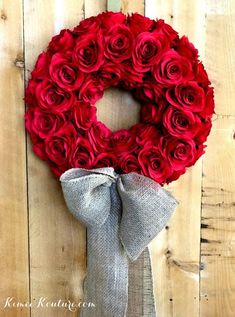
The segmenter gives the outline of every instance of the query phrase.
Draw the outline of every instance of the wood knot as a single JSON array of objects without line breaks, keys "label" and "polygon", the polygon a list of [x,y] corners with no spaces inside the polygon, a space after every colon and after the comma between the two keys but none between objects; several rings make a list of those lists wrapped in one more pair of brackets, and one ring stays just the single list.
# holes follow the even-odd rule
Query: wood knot
[{"label": "wood knot", "polygon": [[169,259],[172,255],[172,253],[168,248],[165,253],[166,258]]},{"label": "wood knot", "polygon": [[25,65],[24,60],[23,58],[16,58],[14,62],[14,65],[19,68],[24,68]]},{"label": "wood knot", "polygon": [[2,10],[1,12],[1,19],[5,21],[6,19],[7,21],[7,17],[6,15]]}]

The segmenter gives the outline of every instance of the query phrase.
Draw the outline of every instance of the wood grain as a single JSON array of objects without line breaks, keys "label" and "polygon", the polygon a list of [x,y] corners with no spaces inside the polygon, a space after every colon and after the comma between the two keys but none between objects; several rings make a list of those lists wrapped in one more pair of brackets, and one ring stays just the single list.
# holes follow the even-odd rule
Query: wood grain
[{"label": "wood grain", "polygon": [[23,119],[24,115],[24,108],[23,97],[24,85],[23,66],[24,68],[23,55],[22,10],[22,1],[0,1],[0,32],[1,36],[0,45],[0,70],[1,74],[0,95],[0,125],[1,129],[0,138],[0,164],[1,168],[0,203],[0,252],[1,256],[0,267],[1,276],[0,281],[0,316],[5,317],[14,317],[29,316],[29,308],[20,307],[22,308],[12,307],[4,308],[7,297],[14,297],[13,302],[29,302],[29,279],[28,256],[28,233],[27,210],[27,197],[26,174],[25,132]]},{"label": "wood grain", "polygon": [[103,12],[104,11],[106,11],[107,7],[107,1],[109,0],[101,0],[97,1],[89,0],[84,0],[84,10],[85,18],[96,15]]},{"label": "wood grain", "polygon": [[213,129],[208,141],[208,147],[203,166],[202,193],[201,244],[201,259],[203,270],[201,271],[200,286],[201,305],[200,306],[200,317],[231,317],[235,315],[235,250],[234,246],[235,236],[234,212],[235,214],[235,170],[234,166],[235,142],[234,132],[235,130],[235,109],[233,100],[234,96],[234,79],[235,67],[234,58],[232,54],[231,40],[234,36],[235,32],[234,18],[235,10],[235,5],[234,1],[229,0],[227,1],[206,1],[205,15],[206,19],[206,31],[205,64],[215,87],[216,115],[214,121]]},{"label": "wood grain", "polygon": [[201,272],[201,312],[200,316],[205,317],[215,316],[216,317],[231,317],[235,315],[235,235],[235,171],[234,167],[235,145],[234,130],[235,132],[235,118],[226,117],[218,117],[214,122],[214,128],[209,138],[207,154],[204,159],[202,188],[203,192],[202,201],[202,218],[201,225],[202,229],[201,244],[201,258],[203,269]]},{"label": "wood grain", "polygon": [[[76,302],[82,300],[82,285],[85,273],[85,265],[86,261],[85,256],[86,249],[85,242],[85,229],[72,216],[68,211],[63,200],[62,192],[58,180],[54,179],[46,164],[42,162],[32,153],[29,141],[28,154],[29,211],[30,235],[30,270],[31,292],[31,300],[34,304],[31,317],[72,316],[76,316],[78,313],[72,313],[68,309],[37,307],[37,304],[41,297],[47,298],[49,302],[61,299],[64,300],[68,299]],[[46,1],[37,1],[25,0],[24,4],[25,26],[25,60],[27,69],[31,70],[40,51],[46,48],[50,38],[62,28],[75,26],[83,16],[83,1],[58,1],[54,0]],[[40,24],[40,29],[34,26]]]},{"label": "wood grain", "polygon": [[121,8],[122,12],[127,13],[133,13],[137,12],[144,15],[145,0],[137,0],[133,1],[127,0],[122,0],[121,3]]},{"label": "wood grain", "polygon": [[233,52],[234,50],[233,45],[235,34],[235,25],[234,21],[235,13],[235,2],[232,0],[217,1],[207,0],[205,8],[206,26],[206,66],[208,71],[211,75],[214,84],[216,88],[216,113],[225,115],[235,115],[234,99],[235,97],[235,61]]}]

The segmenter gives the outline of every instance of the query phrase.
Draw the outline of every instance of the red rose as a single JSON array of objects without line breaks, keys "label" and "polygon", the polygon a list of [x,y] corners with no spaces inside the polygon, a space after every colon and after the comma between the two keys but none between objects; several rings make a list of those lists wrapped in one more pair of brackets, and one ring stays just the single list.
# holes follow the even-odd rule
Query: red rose
[{"label": "red rose", "polygon": [[[47,153],[46,155],[45,148],[45,143],[43,139],[43,141],[38,139],[36,140],[38,141],[34,140],[33,143],[33,151],[40,159],[45,161],[48,160]],[[32,137],[34,135],[31,135],[31,139]]]},{"label": "red rose", "polygon": [[77,66],[73,63],[71,61],[70,57],[63,55],[59,53],[57,53],[53,55],[49,69],[50,75],[53,81],[60,87],[67,91],[75,90],[79,88],[80,87],[82,83],[84,78],[84,74],[80,71],[78,70]]},{"label": "red rose", "polygon": [[206,140],[209,134],[212,127],[212,123],[211,120],[204,120],[202,126],[202,127],[194,138],[195,142],[198,144],[203,144]]},{"label": "red rose", "polygon": [[60,34],[54,36],[51,40],[48,47],[48,50],[54,54],[54,53],[58,52],[63,53],[67,51],[71,51],[73,49],[74,45],[74,37],[71,31],[69,30],[63,29],[65,30],[61,30]]},{"label": "red rose", "polygon": [[48,69],[51,59],[51,54],[50,54],[47,52],[42,52],[38,57],[37,61],[35,65],[34,69],[31,74],[33,80],[34,79],[43,79],[49,75],[49,69]]},{"label": "red rose", "polygon": [[55,177],[59,178],[68,168],[71,168],[67,165],[58,166],[50,162],[49,161],[49,165],[52,172],[55,176]]},{"label": "red rose", "polygon": [[104,91],[103,87],[100,85],[98,81],[95,81],[93,77],[91,77],[86,79],[81,87],[80,91],[79,92],[79,99],[85,102],[90,103],[93,105],[101,98],[102,98]]},{"label": "red rose", "polygon": [[154,24],[154,21],[137,13],[133,13],[132,15],[128,16],[127,21],[131,31],[135,36],[139,34],[140,33],[149,31],[153,28]]},{"label": "red rose", "polygon": [[96,168],[111,167],[116,168],[116,157],[111,153],[102,153],[98,155],[95,160],[95,164]]},{"label": "red rose", "polygon": [[184,57],[179,55],[175,50],[171,49],[162,55],[160,59],[155,65],[153,69],[153,75],[156,81],[166,86],[171,85],[175,85],[180,83],[183,81],[188,81],[192,79],[193,79],[192,65],[191,64],[188,59]]},{"label": "red rose", "polygon": [[166,179],[172,174],[172,169],[166,157],[163,156],[161,152],[157,146],[152,146],[152,144],[150,143],[146,143],[139,153],[138,160],[142,170],[142,172],[144,175],[149,177],[153,179],[160,184],[163,184]]},{"label": "red rose", "polygon": [[134,151],[137,147],[135,140],[133,137],[133,136],[129,130],[123,129],[113,133],[110,139],[110,145],[114,154],[119,154],[126,151],[130,152]]},{"label": "red rose", "polygon": [[193,44],[189,42],[188,38],[186,36],[182,36],[184,37],[180,38],[178,42],[177,41],[176,51],[181,55],[185,57],[191,61],[192,62],[197,61],[198,59],[198,51],[194,46]]},{"label": "red rose", "polygon": [[166,102],[162,101],[157,104],[150,103],[146,104],[141,107],[141,120],[146,123],[155,124],[159,123],[162,119],[162,115],[166,106]]},{"label": "red rose", "polygon": [[36,86],[36,99],[40,108],[46,111],[52,110],[58,112],[66,111],[70,109],[70,108],[74,102],[74,95],[69,91],[65,91],[61,89],[50,81],[48,80],[44,80]]},{"label": "red rose", "polygon": [[139,163],[136,156],[128,152],[124,152],[119,158],[119,164],[122,172],[124,173],[128,173],[135,172],[140,173],[140,168]]},{"label": "red rose", "polygon": [[169,106],[165,112],[163,118],[163,124],[169,134],[181,138],[182,136],[192,138],[196,135],[201,128],[201,121],[199,117],[197,115],[190,112],[184,112],[174,107]]},{"label": "red rose", "polygon": [[78,137],[76,141],[74,149],[73,148],[73,153],[71,157],[70,163],[71,167],[78,168],[86,168],[88,169],[93,167],[94,163],[94,156],[92,147],[88,139],[82,137]]},{"label": "red rose", "polygon": [[174,88],[167,90],[166,94],[166,98],[169,103],[174,106],[182,110],[194,112],[199,112],[203,110],[205,105],[205,92],[196,82],[192,81],[186,83],[180,84],[178,85]]},{"label": "red rose", "polygon": [[208,76],[206,72],[202,63],[200,63],[196,65],[195,70],[195,81],[196,81],[201,84],[204,88],[206,88],[212,83],[209,80]]},{"label": "red rose", "polygon": [[142,83],[143,81],[143,73],[139,73],[135,71],[130,63],[126,62],[125,61],[122,65],[121,70],[122,74],[121,81],[120,85],[125,89],[128,90],[132,90],[138,83]]},{"label": "red rose", "polygon": [[81,21],[80,24],[73,29],[74,34],[79,35],[89,32],[94,33],[98,32],[100,27],[100,24],[97,18],[93,16],[92,17],[86,18],[87,19]]},{"label": "red rose", "polygon": [[103,29],[108,30],[115,25],[117,25],[125,23],[126,17],[123,13],[119,12],[104,12],[98,15],[98,19],[101,23]]},{"label": "red rose", "polygon": [[209,87],[206,93],[205,107],[203,108],[202,112],[198,113],[206,120],[211,119],[211,118],[214,112],[214,106],[215,108],[214,99],[214,89],[211,87]]},{"label": "red rose", "polygon": [[136,71],[141,72],[145,72],[149,70],[156,62],[159,57],[165,50],[169,49],[169,43],[165,38],[163,35],[148,32],[145,32],[141,33],[137,36],[135,48],[133,54],[133,65]]},{"label": "red rose", "polygon": [[178,179],[182,174],[182,171],[174,171],[169,178],[166,179],[166,184],[167,184]]},{"label": "red rose", "polygon": [[94,122],[96,122],[96,107],[92,106],[91,105],[86,103],[79,102],[74,105],[74,109],[73,113],[76,125],[79,128],[81,128],[85,130],[89,129]]},{"label": "red rose", "polygon": [[136,143],[142,147],[144,144],[148,142],[149,143],[155,144],[155,145],[159,143],[160,138],[160,134],[158,130],[155,126],[148,124],[150,125],[138,123],[132,127],[130,131],[135,135]]},{"label": "red rose", "polygon": [[61,129],[65,127],[66,120],[63,114],[61,113],[45,112],[39,111],[37,109],[29,111],[28,111],[25,116],[26,122],[26,127],[27,131],[36,135],[43,139],[44,139],[51,136],[56,133]]},{"label": "red rose", "polygon": [[148,102],[158,103],[159,101],[162,97],[164,92],[163,91],[162,87],[159,86],[147,80],[140,84],[136,83],[135,88],[134,94],[137,99],[143,102]]},{"label": "red rose", "polygon": [[73,147],[75,138],[75,131],[72,125],[67,125],[67,127],[55,134],[49,137],[45,140],[45,151],[49,160],[54,163],[60,166],[64,165],[68,166],[68,162],[69,162]]},{"label": "red rose", "polygon": [[203,154],[203,147],[198,148],[193,139],[183,139],[185,138],[179,139],[174,137],[170,138],[166,137],[163,141],[165,152],[165,156],[168,158],[173,170],[180,171],[184,171],[186,166],[187,167],[188,167],[194,164],[199,157]]},{"label": "red rose", "polygon": [[35,97],[35,91],[38,84],[39,83],[32,79],[30,79],[28,83],[28,85],[25,91],[25,101],[28,106],[31,107],[37,106],[37,101]]},{"label": "red rose", "polygon": [[108,129],[102,122],[98,122],[94,124],[93,124],[89,130],[88,131],[88,137],[93,149],[94,149],[96,153],[100,153],[105,151],[109,145],[109,140],[112,133],[110,129]]},{"label": "red rose", "polygon": [[177,32],[168,24],[163,21],[165,20],[160,19],[156,21],[155,28],[153,32],[155,32],[161,34],[168,39],[171,43],[171,45],[174,45],[174,43],[178,38],[178,32]]},{"label": "red rose", "polygon": [[82,72],[87,73],[93,72],[98,70],[103,63],[104,61],[103,56],[104,52],[103,47],[103,38],[100,31],[95,33],[91,33],[82,35],[76,40],[76,45],[74,49],[73,56],[73,60],[74,62]]},{"label": "red rose", "polygon": [[118,84],[121,77],[121,70],[119,66],[119,65],[114,64],[110,63],[106,63],[102,65],[99,70],[96,74],[96,80],[100,82],[100,85],[106,89],[106,88],[115,86]]},{"label": "red rose", "polygon": [[114,25],[109,31],[107,37],[105,41],[105,47],[104,54],[106,58],[116,63],[120,63],[130,58],[132,54],[133,36],[128,27],[124,25],[120,24],[116,25]]}]

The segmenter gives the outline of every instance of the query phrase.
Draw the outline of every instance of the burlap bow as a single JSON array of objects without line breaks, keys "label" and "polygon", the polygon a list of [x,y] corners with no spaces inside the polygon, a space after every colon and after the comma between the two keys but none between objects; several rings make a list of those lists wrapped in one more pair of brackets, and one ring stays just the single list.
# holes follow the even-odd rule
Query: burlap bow
[{"label": "burlap bow", "polygon": [[[156,317],[154,302],[150,260],[147,245],[165,226],[177,204],[176,200],[165,190],[159,185],[147,177],[134,173],[119,175],[114,172],[113,168],[103,168],[88,170],[76,168],[66,171],[61,177],[61,181],[65,200],[69,209],[87,228],[87,240],[88,260],[87,275],[84,287],[84,301],[94,303],[96,308],[83,308],[79,315],[83,317],[121,317],[125,316],[132,317]],[[128,281],[128,267],[129,269],[129,284]],[[130,260],[135,262],[131,264]]]}]

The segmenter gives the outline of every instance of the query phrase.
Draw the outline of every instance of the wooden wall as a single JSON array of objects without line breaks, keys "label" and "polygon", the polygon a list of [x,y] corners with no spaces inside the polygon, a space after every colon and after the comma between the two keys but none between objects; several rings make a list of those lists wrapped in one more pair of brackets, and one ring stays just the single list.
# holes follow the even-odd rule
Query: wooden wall
[{"label": "wooden wall", "polygon": [[[65,206],[59,184],[52,176],[46,165],[33,154],[25,133],[23,117],[25,108],[22,98],[29,73],[39,52],[45,49],[50,38],[62,28],[75,26],[82,19],[105,10],[110,3],[104,0],[0,0],[0,183],[0,317],[72,317],[78,314],[62,308],[40,308],[34,307],[40,297],[45,297],[49,301],[60,299],[78,301],[82,298],[82,283],[85,275],[86,257],[85,229],[70,215]],[[151,252],[153,264],[155,294],[158,299],[158,317],[235,317],[235,135],[235,57],[234,53],[235,23],[235,2],[231,0],[132,0],[121,0],[120,5],[123,12],[138,12],[153,18],[159,17],[164,19],[182,34],[186,34],[196,45],[215,87],[216,99],[216,113],[212,132],[208,140],[208,147],[206,155],[178,181],[169,187],[175,196],[180,201],[180,205],[169,224],[151,244]],[[111,89],[98,104],[98,116],[112,128],[129,127],[137,117],[138,107],[127,94],[122,95]],[[34,303],[31,307],[11,308],[3,309],[7,297],[14,297],[15,301]],[[133,111],[126,116],[121,116],[125,105],[132,105]],[[115,110],[109,114],[110,102]]]}]

